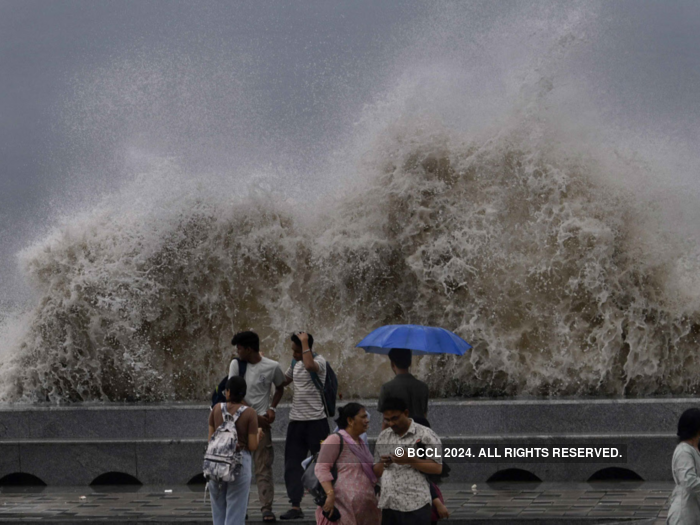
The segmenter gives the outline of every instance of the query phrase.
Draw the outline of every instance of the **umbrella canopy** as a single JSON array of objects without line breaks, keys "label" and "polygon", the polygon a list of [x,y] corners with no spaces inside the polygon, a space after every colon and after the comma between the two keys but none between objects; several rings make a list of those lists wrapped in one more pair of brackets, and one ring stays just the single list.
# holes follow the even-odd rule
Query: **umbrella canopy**
[{"label": "umbrella canopy", "polygon": [[448,354],[463,355],[471,346],[461,338],[453,333],[442,328],[416,325],[388,325],[376,329],[361,341],[357,346],[370,353],[383,354],[388,354],[392,348],[410,349],[414,355],[441,354]]}]

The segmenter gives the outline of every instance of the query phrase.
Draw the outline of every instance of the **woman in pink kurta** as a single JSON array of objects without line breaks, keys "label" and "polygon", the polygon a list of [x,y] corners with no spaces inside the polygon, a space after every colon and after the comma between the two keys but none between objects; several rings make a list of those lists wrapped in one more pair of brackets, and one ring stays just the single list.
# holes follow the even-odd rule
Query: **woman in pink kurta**
[{"label": "woman in pink kurta", "polygon": [[[372,469],[373,457],[368,447],[359,437],[367,431],[369,422],[367,413],[364,407],[357,403],[350,403],[340,409],[339,417],[337,421],[339,429],[338,433],[331,434],[322,444],[315,469],[315,473],[327,494],[326,504],[316,509],[316,521],[318,525],[381,525],[381,512],[378,508],[374,489],[377,479]],[[340,512],[340,520],[333,522],[329,521],[324,514],[331,516],[334,507]],[[337,479],[334,484],[331,470],[335,462],[337,470]],[[343,441],[343,446],[339,456],[341,437]]]}]

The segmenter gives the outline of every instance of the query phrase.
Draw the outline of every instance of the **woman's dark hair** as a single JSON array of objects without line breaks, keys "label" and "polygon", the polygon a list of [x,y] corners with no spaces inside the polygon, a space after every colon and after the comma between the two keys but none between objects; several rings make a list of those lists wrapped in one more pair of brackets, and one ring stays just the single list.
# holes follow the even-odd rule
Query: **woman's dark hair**
[{"label": "woman's dark hair", "polygon": [[[302,346],[301,342],[299,338],[296,333],[293,333],[290,338],[292,342],[293,342],[301,348]],[[308,337],[308,343],[309,349],[313,349],[313,340],[314,342],[313,336],[309,333],[307,333]]]},{"label": "woman's dark hair", "polygon": [[384,400],[382,407],[382,412],[391,411],[396,411],[405,412],[408,408],[407,404],[402,398],[391,397]]},{"label": "woman's dark hair", "polygon": [[683,412],[678,423],[678,430],[677,434],[679,442],[694,438],[700,434],[700,409],[696,408],[690,408]]},{"label": "woman's dark hair", "polygon": [[339,412],[338,417],[336,420],[339,429],[344,430],[348,425],[348,418],[353,418],[357,416],[361,410],[366,408],[360,404],[355,402],[351,402],[342,407],[339,408]]},{"label": "woman's dark hair", "polygon": [[259,336],[255,332],[249,331],[243,331],[235,334],[233,338],[231,343],[233,346],[240,345],[245,348],[249,348],[259,353]]},{"label": "woman's dark hair", "polygon": [[412,351],[409,349],[392,348],[388,354],[390,361],[394,363],[397,368],[404,370],[410,368],[412,361]]},{"label": "woman's dark hair", "polygon": [[240,403],[244,398],[246,394],[247,390],[247,386],[246,382],[244,378],[239,376],[234,376],[229,378],[226,384],[226,388],[229,392],[228,401],[236,403]]}]

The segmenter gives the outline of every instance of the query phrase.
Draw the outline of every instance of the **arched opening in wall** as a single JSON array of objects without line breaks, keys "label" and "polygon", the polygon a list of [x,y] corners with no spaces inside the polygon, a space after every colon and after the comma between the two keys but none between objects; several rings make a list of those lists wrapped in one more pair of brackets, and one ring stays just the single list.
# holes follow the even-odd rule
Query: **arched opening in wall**
[{"label": "arched opening in wall", "polygon": [[588,482],[642,482],[645,480],[635,472],[628,469],[617,467],[608,467],[600,470],[594,473],[588,480]]},{"label": "arched opening in wall", "polygon": [[190,479],[187,484],[190,485],[204,485],[206,482],[203,473],[199,473]]},{"label": "arched opening in wall", "polygon": [[199,473],[190,479],[187,484],[188,488],[193,492],[197,492],[204,491],[204,486],[205,488],[206,481],[203,474]]},{"label": "arched opening in wall", "polygon": [[11,492],[34,493],[41,492],[46,488],[46,483],[36,476],[26,473],[12,473],[0,478],[0,487],[2,487],[4,492],[13,493]]},{"label": "arched opening in wall", "polygon": [[510,468],[494,473],[487,481],[487,483],[505,483],[516,482],[539,483],[541,482],[540,478],[534,474],[526,470],[514,468]]},{"label": "arched opening in wall", "polygon": [[142,483],[135,477],[125,473],[117,472],[109,472],[96,477],[90,484],[91,486],[114,485],[142,485]]},{"label": "arched opening in wall", "polygon": [[110,492],[137,492],[142,485],[142,484],[138,479],[131,475],[120,472],[109,472],[99,476],[93,480],[90,484],[93,490],[100,491],[108,488]]}]

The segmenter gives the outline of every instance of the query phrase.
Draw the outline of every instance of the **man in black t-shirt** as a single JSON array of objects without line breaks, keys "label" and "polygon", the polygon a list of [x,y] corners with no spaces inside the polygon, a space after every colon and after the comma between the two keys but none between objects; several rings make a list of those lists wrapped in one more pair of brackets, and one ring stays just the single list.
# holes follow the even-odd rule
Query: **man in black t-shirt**
[{"label": "man in black t-shirt", "polygon": [[409,371],[412,360],[412,352],[408,349],[397,349],[395,348],[390,350],[389,355],[392,369],[396,375],[394,379],[384,384],[381,388],[378,404],[378,411],[384,412],[384,401],[389,398],[398,398],[403,400],[406,404],[408,408],[410,418],[427,418],[428,406],[429,390],[427,385],[413,376]]}]

